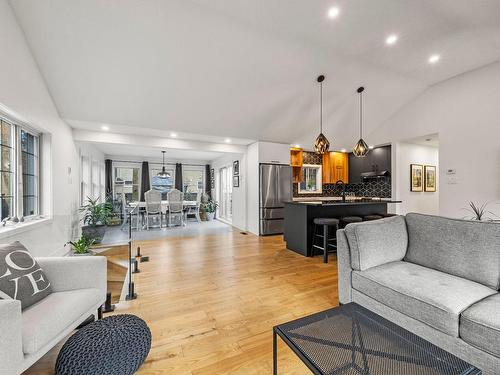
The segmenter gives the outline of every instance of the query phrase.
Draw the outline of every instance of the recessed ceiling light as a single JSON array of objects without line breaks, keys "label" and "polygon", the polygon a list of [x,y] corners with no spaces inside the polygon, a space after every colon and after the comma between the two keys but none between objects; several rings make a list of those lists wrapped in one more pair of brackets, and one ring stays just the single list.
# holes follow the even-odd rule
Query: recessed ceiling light
[{"label": "recessed ceiling light", "polygon": [[386,39],[386,44],[388,45],[392,45],[396,43],[398,39],[398,36],[396,34],[393,34],[389,35]]},{"label": "recessed ceiling light", "polygon": [[177,137],[177,133],[173,132],[171,134],[170,132],[170,136],[173,138],[176,138]]},{"label": "recessed ceiling light", "polygon": [[109,130],[109,126],[105,125],[102,125],[101,128],[102,130],[107,131]]},{"label": "recessed ceiling light", "polygon": [[370,144],[369,149],[374,149],[374,147],[375,146],[371,145]]},{"label": "recessed ceiling light", "polygon": [[344,149],[339,150],[343,153],[344,153],[348,150]]},{"label": "recessed ceiling light", "polygon": [[337,7],[330,7],[328,11],[328,16],[330,19],[334,19],[334,18],[338,17],[339,13],[340,13],[340,9]]},{"label": "recessed ceiling light", "polygon": [[295,144],[294,147],[296,148],[300,148],[300,145],[299,144]]},{"label": "recessed ceiling light", "polygon": [[231,139],[227,138],[225,139],[225,143],[231,143]]},{"label": "recessed ceiling light", "polygon": [[436,54],[434,54],[429,57],[428,61],[430,64],[434,64],[438,62],[440,59],[440,55]]}]

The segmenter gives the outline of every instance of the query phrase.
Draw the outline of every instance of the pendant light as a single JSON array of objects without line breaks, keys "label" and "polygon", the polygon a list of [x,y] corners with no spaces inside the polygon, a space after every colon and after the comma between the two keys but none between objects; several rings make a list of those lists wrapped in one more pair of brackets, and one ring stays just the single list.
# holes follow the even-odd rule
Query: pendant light
[{"label": "pendant light", "polygon": [[359,118],[360,122],[360,138],[356,145],[354,146],[353,151],[354,156],[359,157],[365,157],[368,153],[369,152],[369,148],[365,141],[364,141],[362,136],[363,126],[363,100],[362,102],[364,87],[360,87],[356,90],[359,94],[359,102],[360,114]]},{"label": "pendant light", "polygon": [[161,178],[169,178],[171,177],[169,173],[167,171],[166,173],[165,164],[165,152],[167,151],[161,151],[162,153],[163,158],[162,167],[162,171],[158,173],[158,175],[157,176]]},{"label": "pendant light", "polygon": [[323,118],[322,109],[323,101],[322,88],[322,84],[326,76],[322,75],[321,75],[317,77],[317,81],[320,85],[320,133],[316,139],[314,146],[316,153],[321,154],[328,152],[330,146],[330,142],[328,140],[322,132],[322,116]]}]

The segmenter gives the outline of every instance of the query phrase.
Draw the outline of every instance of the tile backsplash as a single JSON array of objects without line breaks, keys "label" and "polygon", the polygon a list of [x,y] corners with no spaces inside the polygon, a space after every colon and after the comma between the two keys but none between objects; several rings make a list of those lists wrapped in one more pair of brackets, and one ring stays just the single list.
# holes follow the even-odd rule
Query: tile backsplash
[{"label": "tile backsplash", "polygon": [[[385,177],[383,178],[369,180],[365,182],[357,184],[346,184],[346,192],[353,192],[357,196],[389,198],[391,198],[391,177]],[[293,197],[311,197],[326,196],[324,197],[340,196],[343,188],[334,184],[323,184],[323,194],[298,194],[298,184],[294,183],[293,186]]]}]

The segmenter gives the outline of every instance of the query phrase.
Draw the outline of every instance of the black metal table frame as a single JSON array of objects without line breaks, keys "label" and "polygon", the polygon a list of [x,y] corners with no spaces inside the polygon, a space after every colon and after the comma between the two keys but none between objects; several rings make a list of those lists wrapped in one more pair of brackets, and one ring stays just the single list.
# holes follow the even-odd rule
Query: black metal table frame
[{"label": "black metal table frame", "polygon": [[323,375],[321,371],[312,363],[308,360],[305,356],[286,336],[278,327],[273,327],[273,375],[278,375],[277,366],[277,336],[279,336],[288,346],[315,375]]},{"label": "black metal table frame", "polygon": [[[273,375],[277,375],[277,362],[278,358],[277,347],[277,337],[279,336],[287,345],[311,371],[315,375],[325,375],[323,371],[316,366],[307,358],[306,354],[301,351],[287,336],[280,328],[280,326],[275,326],[273,329]],[[353,360],[354,358],[354,354],[356,350],[355,344],[356,338],[357,338],[361,347],[364,347],[363,341],[360,332],[359,322],[352,321],[353,334],[352,338],[351,349],[353,352]],[[471,368],[465,375],[481,375],[482,371],[476,368]],[[366,373],[368,370],[366,356],[362,354],[365,369],[363,369],[355,365],[361,371]],[[395,356],[397,360],[407,360],[402,356]],[[370,354],[380,355],[378,351]],[[351,367],[350,363],[347,367]]]}]

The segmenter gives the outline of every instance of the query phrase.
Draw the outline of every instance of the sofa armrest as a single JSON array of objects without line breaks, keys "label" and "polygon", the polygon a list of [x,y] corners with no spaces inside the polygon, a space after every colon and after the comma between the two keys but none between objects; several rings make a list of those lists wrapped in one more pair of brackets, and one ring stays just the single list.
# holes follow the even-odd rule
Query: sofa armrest
[{"label": "sofa armrest", "polygon": [[338,297],[340,303],[345,304],[352,302],[352,290],[351,277],[352,273],[351,260],[351,254],[346,234],[344,229],[338,230],[336,235],[337,241],[337,252],[338,274]]},{"label": "sofa armrest", "polygon": [[17,300],[13,300],[1,299],[0,304],[0,374],[19,374],[23,358],[22,340],[21,311],[21,303]]},{"label": "sofa armrest", "polygon": [[351,266],[353,270],[360,271],[391,262],[400,261],[404,258],[408,245],[408,235],[404,216],[397,216],[384,219],[366,222],[350,224],[346,226],[345,231],[350,249],[351,261]]},{"label": "sofa armrest", "polygon": [[92,288],[100,289],[105,297],[107,289],[107,259],[102,256],[82,256],[78,257],[40,257],[35,259],[46,274],[51,284],[52,290],[56,292],[73,290],[77,289]]}]

